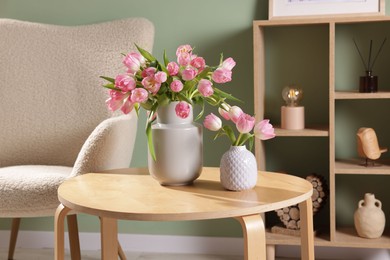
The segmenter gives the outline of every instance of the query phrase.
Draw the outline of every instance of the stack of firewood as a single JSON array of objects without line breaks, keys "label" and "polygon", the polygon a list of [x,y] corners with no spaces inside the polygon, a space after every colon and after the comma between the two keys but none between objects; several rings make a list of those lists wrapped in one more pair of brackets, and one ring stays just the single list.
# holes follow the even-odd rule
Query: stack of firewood
[{"label": "stack of firewood", "polygon": [[[328,189],[325,181],[323,177],[315,174],[311,174],[305,178],[312,184],[313,188],[312,202],[313,206],[313,215],[315,214],[322,208],[326,201],[328,193]],[[300,213],[298,205],[292,206],[276,210],[276,212],[280,219],[287,229],[291,229],[296,230],[300,229]]]},{"label": "stack of firewood", "polygon": [[307,176],[306,179],[312,184],[313,188],[312,200],[313,206],[313,214],[316,214],[323,206],[327,198],[328,190],[326,183],[323,177],[324,176],[322,176],[314,174]]}]

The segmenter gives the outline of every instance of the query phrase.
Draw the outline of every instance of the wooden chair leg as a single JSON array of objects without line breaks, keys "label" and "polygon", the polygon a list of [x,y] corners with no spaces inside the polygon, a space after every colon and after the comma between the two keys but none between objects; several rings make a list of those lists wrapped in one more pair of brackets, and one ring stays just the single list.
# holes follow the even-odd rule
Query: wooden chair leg
[{"label": "wooden chair leg", "polygon": [[121,260],[125,260],[127,259],[121,246],[119,240],[118,241],[118,253],[119,257]]},{"label": "wooden chair leg", "polygon": [[74,260],[79,260],[81,259],[80,246],[78,231],[77,216],[76,214],[72,214],[67,216],[67,220],[69,239],[70,247],[71,259]]},{"label": "wooden chair leg", "polygon": [[8,260],[12,260],[13,258],[14,253],[16,245],[19,228],[21,219],[19,218],[13,218],[12,221],[12,225],[11,229],[10,240],[8,256]]}]

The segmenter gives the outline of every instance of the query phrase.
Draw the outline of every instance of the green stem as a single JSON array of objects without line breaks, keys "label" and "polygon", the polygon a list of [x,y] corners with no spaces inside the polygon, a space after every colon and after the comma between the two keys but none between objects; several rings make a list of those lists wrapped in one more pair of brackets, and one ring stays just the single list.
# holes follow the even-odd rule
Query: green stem
[{"label": "green stem", "polygon": [[195,94],[197,94],[199,92],[198,89],[195,89],[190,96],[189,98],[191,101]]},{"label": "green stem", "polygon": [[236,142],[232,145],[235,146],[240,146],[240,140],[242,136],[242,133],[240,133],[237,139],[236,138]]}]

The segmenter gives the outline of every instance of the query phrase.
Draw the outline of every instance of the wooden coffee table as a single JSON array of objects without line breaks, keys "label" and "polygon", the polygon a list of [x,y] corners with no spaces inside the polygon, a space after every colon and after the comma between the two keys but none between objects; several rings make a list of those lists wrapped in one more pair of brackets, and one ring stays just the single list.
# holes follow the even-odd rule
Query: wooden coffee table
[{"label": "wooden coffee table", "polygon": [[314,260],[314,249],[312,203],[311,199],[312,191],[312,185],[304,179],[289,175],[267,172],[259,172],[259,176],[257,186],[250,190],[239,192],[226,191],[221,185],[219,179],[219,168],[205,167],[199,179],[189,186],[162,186],[149,175],[147,168],[133,168],[113,170],[105,173],[89,173],[65,181],[58,189],[58,196],[61,203],[56,211],[55,222],[55,259],[60,260],[64,259],[64,218],[71,210],[100,217],[101,221],[102,259],[110,260],[118,258],[117,219],[145,221],[173,221],[236,218],[242,226],[244,239],[244,255],[246,260],[255,260],[266,259],[266,244],[264,223],[260,213],[271,211],[299,203],[301,217],[301,249],[302,259]]}]

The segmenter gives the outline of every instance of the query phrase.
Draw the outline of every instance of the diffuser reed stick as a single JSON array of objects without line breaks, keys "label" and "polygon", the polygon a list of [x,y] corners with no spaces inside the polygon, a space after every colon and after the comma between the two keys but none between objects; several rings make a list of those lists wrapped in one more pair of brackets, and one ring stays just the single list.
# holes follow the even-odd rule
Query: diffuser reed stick
[{"label": "diffuser reed stick", "polygon": [[379,48],[371,64],[372,52],[373,44],[373,40],[370,40],[369,54],[368,57],[368,63],[366,64],[365,60],[357,44],[355,39],[353,39],[355,46],[358,52],[364,67],[366,71],[372,71],[372,70],[377,59],[387,39],[388,38],[385,38]]}]

